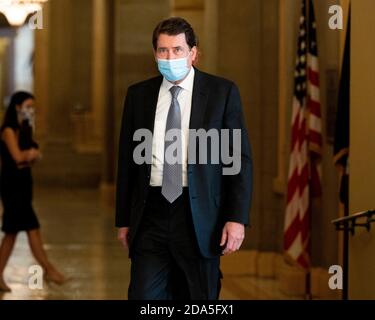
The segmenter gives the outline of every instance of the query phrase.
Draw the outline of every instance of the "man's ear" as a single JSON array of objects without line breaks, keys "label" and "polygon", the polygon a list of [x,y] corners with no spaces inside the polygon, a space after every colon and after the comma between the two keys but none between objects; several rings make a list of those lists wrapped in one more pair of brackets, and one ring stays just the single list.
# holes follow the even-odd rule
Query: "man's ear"
[{"label": "man's ear", "polygon": [[200,53],[197,47],[196,46],[191,49],[192,55],[192,65],[195,66],[198,64],[199,58]]},{"label": "man's ear", "polygon": [[198,51],[198,49],[195,45],[191,50],[192,54],[192,58],[193,60],[197,59]]}]

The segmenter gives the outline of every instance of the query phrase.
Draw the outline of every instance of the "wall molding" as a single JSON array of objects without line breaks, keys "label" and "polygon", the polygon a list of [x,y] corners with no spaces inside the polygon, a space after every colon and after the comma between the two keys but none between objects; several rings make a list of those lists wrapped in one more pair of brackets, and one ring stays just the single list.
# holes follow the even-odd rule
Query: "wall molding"
[{"label": "wall molding", "polygon": [[[277,252],[265,252],[254,250],[241,250],[229,256],[223,256],[221,259],[221,268],[224,275],[233,276],[246,276],[278,280],[278,286],[281,293],[288,296],[292,299],[304,299],[305,291],[305,272],[301,269],[286,262],[282,254]],[[311,290],[313,299],[325,299],[336,300],[341,299],[341,291],[337,290],[331,290],[328,286],[328,282],[330,275],[327,270],[321,267],[313,267],[311,270]]]}]

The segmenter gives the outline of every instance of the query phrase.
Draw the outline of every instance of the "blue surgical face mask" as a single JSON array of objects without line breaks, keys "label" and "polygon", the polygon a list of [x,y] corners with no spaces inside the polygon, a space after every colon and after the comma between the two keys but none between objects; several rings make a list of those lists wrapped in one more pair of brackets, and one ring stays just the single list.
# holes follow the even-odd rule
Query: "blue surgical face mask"
[{"label": "blue surgical face mask", "polygon": [[168,60],[166,59],[157,59],[158,67],[158,68],[160,72],[167,80],[171,82],[175,82],[181,80],[185,78],[189,72],[190,68],[188,64],[188,57],[184,57],[184,58]]}]

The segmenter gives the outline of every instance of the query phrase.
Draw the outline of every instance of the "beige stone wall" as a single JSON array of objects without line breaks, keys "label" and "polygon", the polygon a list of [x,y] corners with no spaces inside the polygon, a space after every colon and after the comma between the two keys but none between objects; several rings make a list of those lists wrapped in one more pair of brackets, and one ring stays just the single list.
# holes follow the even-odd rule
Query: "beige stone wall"
[{"label": "beige stone wall", "polygon": [[70,143],[72,139],[72,131],[71,114],[77,106],[87,110],[91,109],[91,59],[92,52],[91,47],[92,12],[91,7],[91,0],[74,1],[70,0],[62,1],[51,0],[44,9],[44,29],[36,31],[35,91],[40,105],[42,117],[38,120],[42,130],[40,134],[48,140]]},{"label": "beige stone wall", "polygon": [[[373,38],[372,32],[374,20],[371,13],[375,11],[375,2],[370,0],[363,0],[359,1],[352,1],[351,65],[351,71],[350,140],[350,213],[371,209],[375,207],[374,197],[375,183],[375,135],[373,121],[375,117],[375,92],[374,88],[375,78],[375,63],[374,59],[375,51],[375,42],[369,40]],[[357,228],[355,236],[350,236],[349,257],[349,298],[354,299],[375,299],[375,254],[375,234],[373,229],[369,232]]]},{"label": "beige stone wall", "polygon": [[44,10],[44,29],[36,31],[35,44],[35,93],[38,105],[37,130],[37,138],[42,147],[43,161],[35,167],[34,172],[36,183],[51,186],[69,186],[98,187],[102,168],[98,166],[101,149],[92,150],[81,148],[81,141],[90,141],[96,137],[89,134],[94,131],[97,124],[89,115],[93,108],[92,103],[92,39],[93,21],[91,0],[82,0],[78,1],[68,0],[61,1],[53,0],[48,2]]},{"label": "beige stone wall", "polygon": [[[257,1],[229,1],[218,1],[219,22],[218,27],[218,60],[217,73],[235,81],[240,87],[253,149],[255,166],[254,175],[254,195],[252,213],[252,221],[255,227],[248,234],[245,247],[265,251],[281,252],[283,232],[286,181],[281,182],[281,189],[275,189],[274,181],[278,174],[278,159],[279,117],[283,116],[285,122],[284,127],[286,132],[282,147],[284,159],[284,178],[287,174],[288,156],[290,133],[290,117],[293,88],[293,75],[296,47],[296,37],[300,10],[297,2],[292,0],[280,1],[275,0]],[[313,259],[316,264],[327,266],[337,261],[337,235],[329,222],[337,215],[336,188],[336,173],[332,163],[332,146],[326,143],[324,150],[323,174],[324,184],[324,194],[321,212],[313,218]],[[338,71],[339,43],[338,45],[339,34],[331,32],[327,27],[328,17],[328,6],[317,1],[316,8],[319,41],[322,109],[326,113],[326,91],[327,85],[326,70],[330,69]],[[281,70],[278,58],[280,40],[279,9],[282,4],[286,17],[284,21],[284,57]],[[284,109],[280,115],[279,107],[279,85],[284,88]]]}]

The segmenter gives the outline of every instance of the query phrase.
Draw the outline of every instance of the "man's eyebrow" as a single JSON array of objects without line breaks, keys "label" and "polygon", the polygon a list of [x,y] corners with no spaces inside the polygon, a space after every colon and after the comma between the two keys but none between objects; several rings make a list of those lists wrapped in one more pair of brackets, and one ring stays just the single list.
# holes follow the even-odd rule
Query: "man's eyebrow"
[{"label": "man's eyebrow", "polygon": [[[172,49],[183,48],[183,46],[174,46],[176,47],[172,47]],[[167,47],[158,47],[158,49],[167,49]]]}]

